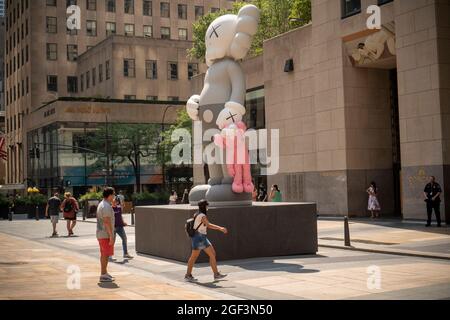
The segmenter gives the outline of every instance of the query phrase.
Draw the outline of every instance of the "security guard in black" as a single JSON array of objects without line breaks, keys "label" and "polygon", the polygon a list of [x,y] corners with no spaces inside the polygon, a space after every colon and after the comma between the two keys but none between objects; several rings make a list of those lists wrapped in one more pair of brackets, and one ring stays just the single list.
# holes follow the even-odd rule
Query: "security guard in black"
[{"label": "security guard in black", "polygon": [[424,190],[424,194],[427,210],[427,214],[428,218],[426,227],[431,225],[431,219],[433,208],[436,216],[437,226],[439,227],[441,226],[440,209],[440,195],[442,191],[440,186],[435,180],[435,176],[430,176],[430,182],[425,186]]}]

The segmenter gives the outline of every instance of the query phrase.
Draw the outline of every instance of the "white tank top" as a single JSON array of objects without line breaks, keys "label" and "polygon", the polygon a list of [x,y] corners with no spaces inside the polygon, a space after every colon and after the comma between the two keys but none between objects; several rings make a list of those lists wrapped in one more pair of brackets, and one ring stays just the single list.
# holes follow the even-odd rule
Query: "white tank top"
[{"label": "white tank top", "polygon": [[[201,213],[199,213],[196,217],[194,223],[194,231],[196,228],[198,232],[205,235],[207,234],[207,229],[206,225],[201,223],[202,219],[202,218],[206,216],[205,214]],[[199,228],[198,226],[201,224],[202,224]]]}]

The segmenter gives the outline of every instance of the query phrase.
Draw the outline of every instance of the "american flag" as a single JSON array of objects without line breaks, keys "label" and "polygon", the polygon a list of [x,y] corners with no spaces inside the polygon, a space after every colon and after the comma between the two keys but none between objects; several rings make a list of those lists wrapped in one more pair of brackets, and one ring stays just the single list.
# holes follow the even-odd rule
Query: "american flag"
[{"label": "american flag", "polygon": [[5,162],[7,159],[7,153],[3,150],[5,143],[5,137],[0,131],[0,159],[4,160]]}]

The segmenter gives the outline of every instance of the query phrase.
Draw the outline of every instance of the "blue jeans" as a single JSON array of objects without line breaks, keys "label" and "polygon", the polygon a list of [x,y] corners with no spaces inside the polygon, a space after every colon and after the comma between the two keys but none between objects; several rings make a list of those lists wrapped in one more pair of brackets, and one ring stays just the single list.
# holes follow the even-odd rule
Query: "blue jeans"
[{"label": "blue jeans", "polygon": [[122,240],[123,254],[128,254],[127,247],[127,238],[125,230],[123,226],[121,227],[116,227],[115,230],[115,234],[118,234]]}]

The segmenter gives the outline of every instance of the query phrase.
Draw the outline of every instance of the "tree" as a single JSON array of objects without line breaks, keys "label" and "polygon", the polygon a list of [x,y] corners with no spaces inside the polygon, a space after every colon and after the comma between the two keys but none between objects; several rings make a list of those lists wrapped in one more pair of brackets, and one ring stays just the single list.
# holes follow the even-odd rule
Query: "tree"
[{"label": "tree", "polygon": [[[156,162],[156,156],[157,146],[159,142],[160,128],[158,124],[103,124],[94,132],[87,137],[87,142],[88,148],[101,152],[106,152],[110,159],[109,164],[110,167],[112,162],[114,166],[126,163],[132,164],[135,179],[137,193],[141,191],[140,173],[141,159],[155,156],[155,164]],[[91,158],[96,159],[94,167],[108,169],[108,164],[107,157],[99,157],[95,155],[90,155]],[[114,169],[110,168],[110,174]]]},{"label": "tree", "polygon": [[[253,40],[249,55],[253,56],[261,54],[263,50],[263,42],[266,40],[288,31],[292,29],[300,27],[307,24],[311,21],[311,0],[253,0],[249,2],[259,7],[261,11],[261,16],[258,31]],[[188,52],[189,56],[204,61],[206,49],[204,40],[207,29],[211,22],[218,17],[224,14],[231,13],[236,14],[242,6],[249,3],[247,2],[236,2],[230,12],[224,10],[214,13],[210,13],[204,16],[194,23],[193,28],[193,47]]]}]

